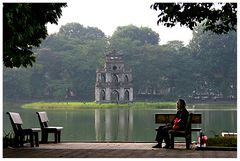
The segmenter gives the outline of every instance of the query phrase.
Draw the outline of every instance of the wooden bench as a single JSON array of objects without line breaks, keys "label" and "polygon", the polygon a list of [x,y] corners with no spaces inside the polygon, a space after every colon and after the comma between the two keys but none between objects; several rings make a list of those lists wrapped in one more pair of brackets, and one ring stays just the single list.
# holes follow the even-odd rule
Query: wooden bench
[{"label": "wooden bench", "polygon": [[38,116],[40,125],[41,126],[42,134],[42,138],[41,142],[43,143],[47,143],[48,141],[48,135],[49,133],[53,133],[54,135],[55,143],[60,143],[61,137],[61,132],[64,128],[63,127],[49,126],[48,124],[49,120],[47,116],[47,113],[45,112],[36,112]]},{"label": "wooden bench", "polygon": [[23,122],[19,113],[13,112],[7,112],[8,116],[9,115],[11,123],[14,133],[14,142],[15,146],[23,146],[23,143],[26,142],[25,137],[26,136],[30,136],[30,143],[31,147],[34,147],[34,140],[35,142],[35,146],[37,147],[39,146],[38,133],[42,130],[39,128],[35,128],[23,129],[22,126]]},{"label": "wooden bench", "polygon": [[[177,137],[184,137],[186,141],[186,148],[189,149],[190,147],[191,142],[192,138],[192,132],[199,132],[203,129],[199,128],[194,128],[193,129],[192,124],[201,124],[202,120],[202,118],[201,114],[194,114],[190,113],[187,124],[187,126],[186,130],[169,130],[170,138],[170,143],[171,148],[174,148],[174,138]],[[176,115],[177,114],[155,114],[155,123],[160,124],[164,124],[171,123]],[[201,143],[200,144],[201,146]]]}]

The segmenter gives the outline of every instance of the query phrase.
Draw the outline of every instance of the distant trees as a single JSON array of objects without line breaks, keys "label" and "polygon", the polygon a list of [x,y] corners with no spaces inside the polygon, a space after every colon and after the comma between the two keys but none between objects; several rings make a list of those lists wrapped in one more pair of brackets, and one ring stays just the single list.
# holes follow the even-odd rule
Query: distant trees
[{"label": "distant trees", "polygon": [[84,27],[77,23],[70,23],[61,27],[59,32],[53,35],[51,35],[43,42],[42,47],[36,50],[37,53],[39,53],[37,59],[39,64],[43,64],[46,85],[45,86],[46,93],[45,94],[49,95],[53,99],[57,99],[63,97],[65,94],[66,89],[72,90],[75,94],[76,98],[83,99],[91,99],[94,95],[94,85],[96,73],[95,73],[97,68],[103,60],[107,44],[107,40],[105,34],[100,30],[94,27]]},{"label": "distant trees", "polygon": [[43,42],[39,48],[33,49],[37,60],[30,69],[21,68],[4,68],[3,73],[3,94],[4,98],[25,99],[39,99],[62,100],[66,99],[66,90],[74,92],[74,99],[80,101],[85,101],[94,100],[96,69],[104,64],[105,54],[108,47],[116,49],[123,54],[123,58],[126,66],[133,68],[133,75],[134,95],[135,99],[146,100],[172,100],[181,97],[187,100],[203,96],[228,98],[230,96],[236,97],[236,70],[236,55],[236,32],[229,32],[229,34],[217,35],[210,32],[203,32],[203,28],[200,26],[194,29],[193,38],[188,46],[184,46],[182,41],[171,41],[163,45],[158,45],[159,35],[149,28],[132,26],[132,25],[120,27],[115,31],[112,37],[107,38],[102,31],[94,27],[85,27],[76,23],[70,23],[61,27],[59,32],[48,36]]},{"label": "distant trees", "polygon": [[58,18],[60,18],[62,12],[61,8],[67,6],[66,3],[3,3],[3,62],[5,66],[10,68],[24,66],[22,67],[32,66],[35,61],[35,57],[32,51],[33,47],[38,47],[42,41],[42,40],[46,38],[47,34],[46,23],[53,23],[57,24]]},{"label": "distant trees", "polygon": [[190,42],[189,47],[192,53],[191,55],[194,63],[194,69],[195,81],[197,81],[195,87],[195,91],[202,91],[202,93],[208,93],[212,95],[215,93],[215,95],[221,95],[226,98],[232,95],[236,96],[237,86],[236,82],[237,68],[237,37],[236,32],[230,32],[227,34],[221,35],[217,35],[211,32],[203,32],[203,28],[199,27],[193,32],[193,38]]},{"label": "distant trees", "polygon": [[230,31],[236,31],[237,25],[237,3],[155,3],[151,5],[151,8],[157,11],[158,11],[159,9],[160,13],[158,16],[159,18],[157,22],[158,24],[161,23],[166,26],[168,27],[172,27],[176,25],[178,22],[181,26],[182,25],[186,26],[192,30],[194,29],[194,27],[201,23],[203,23],[204,29],[204,31],[211,31],[218,34],[227,33]]},{"label": "distant trees", "polygon": [[131,25],[127,25],[129,26],[118,27],[116,31],[113,34],[111,38],[111,44],[114,45],[118,45],[114,43],[120,39],[123,39],[127,41],[128,40],[132,42],[137,44],[138,45],[143,45],[147,44],[156,45],[159,43],[159,34],[155,32],[151,29],[146,27],[142,27],[138,28],[138,27]]},{"label": "distant trees", "polygon": [[101,39],[105,37],[105,35],[102,31],[97,28],[93,27],[86,27],[88,28],[83,27],[83,25],[76,23],[69,23],[61,27],[58,34],[65,37],[66,38],[71,39],[75,39],[83,41],[80,43],[84,43],[86,41],[91,41]]}]

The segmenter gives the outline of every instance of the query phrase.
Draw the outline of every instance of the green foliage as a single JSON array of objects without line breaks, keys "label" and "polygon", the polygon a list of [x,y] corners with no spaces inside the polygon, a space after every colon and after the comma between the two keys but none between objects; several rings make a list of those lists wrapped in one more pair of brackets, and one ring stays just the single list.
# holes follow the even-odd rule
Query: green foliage
[{"label": "green foliage", "polygon": [[[236,98],[237,94],[236,85],[236,65],[237,48],[236,41],[236,32],[231,32],[228,34],[218,35],[208,32],[203,32],[201,26],[195,28],[193,38],[188,46],[184,46],[182,41],[171,41],[163,45],[145,43],[159,36],[147,37],[146,41],[139,35],[134,37],[134,33],[140,32],[144,35],[148,35],[149,30],[132,26],[120,27],[108,40],[101,30],[93,27],[83,27],[81,24],[71,23],[61,27],[61,32],[48,36],[43,42],[39,48],[34,49],[37,61],[31,69],[18,68],[9,69],[4,67],[3,76],[4,98],[19,99],[32,99],[56,101],[94,101],[96,74],[96,69],[104,65],[105,53],[109,50],[105,47],[110,47],[116,49],[122,53],[126,68],[131,67],[133,71],[134,101],[170,101],[175,100],[180,97],[188,101],[202,95],[206,95],[210,98],[217,96],[222,96],[225,98],[232,96]],[[71,97],[66,97],[66,92],[67,88],[75,94]]]},{"label": "green foliage", "polygon": [[82,43],[85,43],[89,41],[94,40],[101,39],[105,37],[105,35],[102,31],[97,28],[93,27],[89,27],[85,28],[83,25],[76,23],[69,23],[61,27],[58,34],[63,36],[66,39],[79,40],[81,44]]},{"label": "green foliage", "polygon": [[213,3],[155,3],[150,7],[153,9],[157,11],[158,9],[160,12],[159,16],[158,14],[159,20],[157,21],[158,25],[160,23],[168,27],[172,27],[176,25],[178,23],[180,23],[181,27],[182,25],[186,26],[192,30],[194,29],[194,27],[198,25],[198,23],[204,22],[204,30],[207,31],[213,31],[213,32],[218,34],[227,33],[232,30],[236,32],[237,22],[237,3],[218,3],[218,5],[217,5]]},{"label": "green foliage", "polygon": [[12,147],[14,146],[14,134],[15,133],[11,132],[6,133],[4,130],[3,133],[4,131],[3,142],[3,148]]},{"label": "green foliage", "polygon": [[230,147],[237,147],[237,137],[217,137],[213,138],[208,138],[206,145],[207,143],[207,146],[215,146]]},{"label": "green foliage", "polygon": [[57,24],[58,19],[61,15],[61,7],[65,7],[67,3],[4,3],[3,6],[3,61],[5,66],[10,68],[24,66],[22,67],[32,66],[35,61],[35,57],[32,51],[32,47],[38,47],[43,39],[45,39],[47,35],[46,25],[48,22]]},{"label": "green foliage", "polygon": [[[62,29],[65,28],[65,32],[68,33],[66,27],[69,31],[77,31],[71,34],[80,36],[71,37],[67,34],[63,34],[63,32],[51,35],[44,40],[40,48],[34,49],[37,61],[33,66],[33,68],[25,70],[21,68],[19,69],[5,70],[4,81],[6,85],[5,97],[16,98],[18,96],[24,97],[28,99],[43,99],[41,98],[57,100],[65,99],[67,88],[71,89],[75,95],[74,99],[80,100],[91,99],[94,97],[94,85],[96,68],[99,67],[101,62],[103,62],[106,45],[106,38],[102,31],[96,28],[90,27],[85,28],[75,23],[65,25],[68,27],[63,26]],[[19,78],[24,78],[23,70],[28,72],[29,78],[25,77],[26,83],[19,81]],[[16,78],[15,81],[21,84],[17,89],[18,84],[8,80],[15,80],[11,77],[16,77],[18,72],[21,76]],[[25,85],[29,87],[29,91],[25,90],[20,90]],[[81,30],[82,34],[81,35],[78,31]],[[7,75],[11,73],[16,73],[12,75]],[[75,28],[80,26],[79,30]],[[19,91],[13,92],[18,89]],[[69,28],[73,26],[73,29]],[[93,35],[96,35],[95,39]],[[24,95],[26,91],[27,95]]]},{"label": "green foliage", "polygon": [[27,69],[21,68],[12,70],[9,68],[4,68],[3,73],[3,78],[4,76],[3,82],[4,86],[3,95],[7,98],[11,98],[20,99],[25,98],[29,96],[31,92],[31,87],[32,87],[30,82],[31,76],[31,71],[30,73]]},{"label": "green foliage", "polygon": [[123,40],[128,42],[131,44],[136,44],[137,46],[141,46],[146,44],[157,45],[159,41],[159,34],[146,27],[142,27],[138,28],[138,27],[131,25],[127,25],[129,26],[118,27],[117,29],[113,34],[111,38],[110,43],[114,49],[115,48],[118,46],[119,40]]},{"label": "green foliage", "polygon": [[197,91],[200,86],[202,91],[211,90],[207,92],[222,93],[225,98],[230,95],[236,95],[236,80],[237,68],[236,70],[237,64],[237,36],[235,32],[229,32],[229,34],[223,35],[217,35],[210,32],[203,32],[201,27],[195,29],[193,33],[193,38],[190,43],[189,47],[192,51],[192,59],[196,62],[193,68],[195,72],[195,79],[198,83],[195,84],[199,87],[195,87]]}]

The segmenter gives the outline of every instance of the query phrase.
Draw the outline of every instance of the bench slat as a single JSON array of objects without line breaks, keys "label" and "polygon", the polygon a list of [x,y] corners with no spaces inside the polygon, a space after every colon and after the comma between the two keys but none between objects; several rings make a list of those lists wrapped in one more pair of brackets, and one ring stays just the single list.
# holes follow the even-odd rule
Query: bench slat
[{"label": "bench slat", "polygon": [[203,129],[201,128],[191,128],[191,131],[201,131]]},{"label": "bench slat", "polygon": [[[174,118],[176,114],[161,114],[163,113],[159,114],[161,113],[157,114],[159,113],[155,114],[155,123],[161,123],[159,124],[163,123],[161,124],[167,123],[171,123]],[[201,114],[192,114],[192,122],[190,123],[195,124],[201,124],[202,122]]]}]

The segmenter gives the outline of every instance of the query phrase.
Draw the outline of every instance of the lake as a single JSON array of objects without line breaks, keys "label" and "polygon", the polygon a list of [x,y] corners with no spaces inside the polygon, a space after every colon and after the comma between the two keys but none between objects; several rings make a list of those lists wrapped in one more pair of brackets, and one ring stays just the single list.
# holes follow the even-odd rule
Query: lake
[{"label": "lake", "polygon": [[[108,141],[135,142],[155,142],[155,137],[156,133],[155,128],[159,126],[155,124],[154,115],[156,113],[176,113],[175,109],[115,109],[99,109],[59,110],[46,110],[49,120],[50,120],[49,125],[56,126],[63,126],[64,130],[62,134],[62,141],[78,141],[82,142],[91,141],[103,142]],[[188,108],[188,112],[198,113],[202,114],[202,125],[193,125],[193,127],[201,127],[206,136],[213,137],[222,133],[220,132],[237,132],[237,105],[226,105],[224,109],[222,106],[211,109],[210,105],[206,105],[201,107],[193,106]],[[13,104],[3,104],[3,130],[7,133],[13,130],[12,129],[8,115],[7,116],[6,111],[19,112],[24,122],[23,126],[24,128],[35,127],[40,127],[36,112],[41,110],[19,108],[21,105]],[[198,134],[197,132],[193,132],[193,136],[192,140],[196,142]],[[52,139],[53,135],[49,138]]]}]

